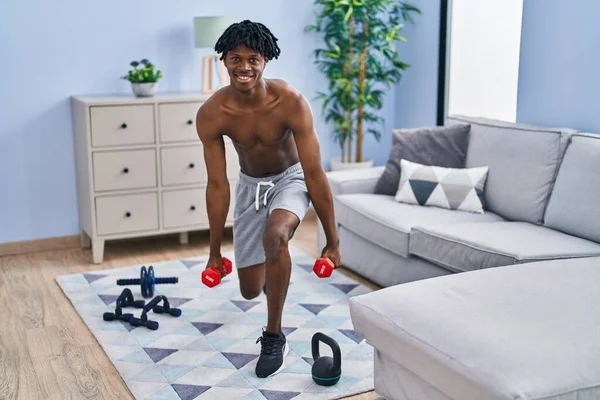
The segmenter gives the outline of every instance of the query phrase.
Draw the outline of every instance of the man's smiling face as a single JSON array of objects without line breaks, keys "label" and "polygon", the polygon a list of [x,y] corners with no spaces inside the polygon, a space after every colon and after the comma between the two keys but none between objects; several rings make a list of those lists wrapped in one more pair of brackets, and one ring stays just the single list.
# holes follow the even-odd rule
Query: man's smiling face
[{"label": "man's smiling face", "polygon": [[243,93],[250,92],[262,78],[262,74],[266,66],[267,61],[262,55],[240,43],[235,49],[228,51],[224,61],[230,77],[231,83],[237,90]]}]

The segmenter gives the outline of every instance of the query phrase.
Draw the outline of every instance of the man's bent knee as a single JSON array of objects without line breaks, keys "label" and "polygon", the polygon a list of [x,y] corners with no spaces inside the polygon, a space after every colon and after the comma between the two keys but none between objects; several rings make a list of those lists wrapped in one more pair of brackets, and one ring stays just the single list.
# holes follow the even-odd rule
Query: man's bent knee
[{"label": "man's bent knee", "polygon": [[267,260],[277,261],[282,253],[283,252],[287,251],[288,247],[289,235],[289,231],[284,227],[276,226],[272,226],[267,228],[264,233],[263,238],[263,242],[265,253]]},{"label": "man's bent knee", "polygon": [[258,264],[252,266],[240,269],[238,271],[240,290],[242,297],[248,300],[254,299],[260,295],[265,278],[265,273],[264,264]]},{"label": "man's bent knee", "polygon": [[243,298],[247,300],[251,300],[256,298],[261,295],[262,289],[263,288],[252,288],[250,289],[246,288],[242,288],[241,290],[241,294]]}]

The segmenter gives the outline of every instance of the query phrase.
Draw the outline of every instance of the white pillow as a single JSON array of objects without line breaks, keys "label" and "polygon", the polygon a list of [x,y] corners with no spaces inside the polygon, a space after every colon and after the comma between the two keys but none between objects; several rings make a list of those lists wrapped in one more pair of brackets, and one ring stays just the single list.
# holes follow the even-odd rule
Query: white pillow
[{"label": "white pillow", "polygon": [[394,199],[399,202],[424,206],[429,206],[484,214],[483,201],[483,193],[489,170],[488,166],[469,168],[449,168],[419,164],[402,159],[400,163],[401,169],[401,175],[398,188]]}]

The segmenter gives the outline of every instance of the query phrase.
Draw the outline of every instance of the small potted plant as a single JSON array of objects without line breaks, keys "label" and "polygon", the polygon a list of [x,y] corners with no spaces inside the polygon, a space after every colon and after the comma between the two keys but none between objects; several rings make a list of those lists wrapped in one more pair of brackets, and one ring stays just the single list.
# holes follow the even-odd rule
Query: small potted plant
[{"label": "small potted plant", "polygon": [[155,69],[155,67],[148,59],[143,59],[139,61],[132,61],[129,66],[134,67],[129,70],[127,75],[121,77],[131,82],[132,90],[137,97],[152,97],[155,93],[158,80],[163,77],[161,70]]}]

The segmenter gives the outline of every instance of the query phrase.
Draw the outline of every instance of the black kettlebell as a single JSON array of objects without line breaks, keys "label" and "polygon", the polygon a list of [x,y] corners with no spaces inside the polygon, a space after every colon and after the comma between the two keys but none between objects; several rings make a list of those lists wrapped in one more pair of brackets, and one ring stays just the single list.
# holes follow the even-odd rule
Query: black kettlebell
[{"label": "black kettlebell", "polygon": [[[338,343],[332,338],[320,332],[316,332],[312,338],[312,354],[314,362],[312,366],[312,377],[315,383],[322,386],[331,386],[336,384],[339,380],[341,376],[341,352]],[[331,347],[333,354],[333,358],[326,356],[321,357],[319,353],[319,342],[323,342]]]}]

